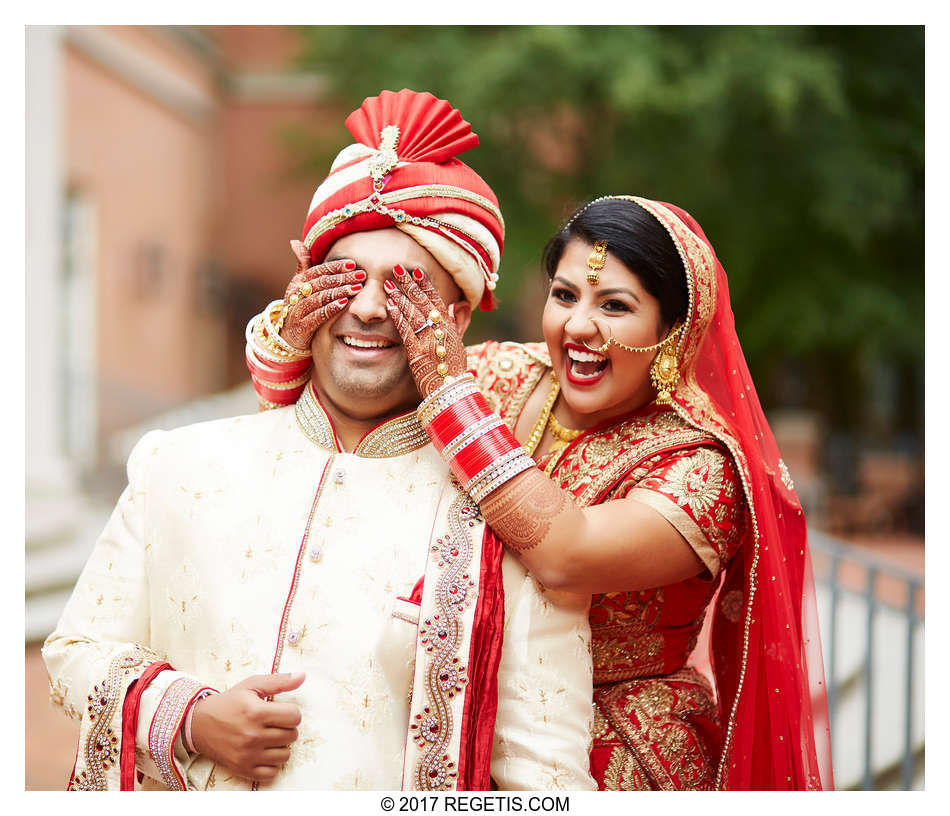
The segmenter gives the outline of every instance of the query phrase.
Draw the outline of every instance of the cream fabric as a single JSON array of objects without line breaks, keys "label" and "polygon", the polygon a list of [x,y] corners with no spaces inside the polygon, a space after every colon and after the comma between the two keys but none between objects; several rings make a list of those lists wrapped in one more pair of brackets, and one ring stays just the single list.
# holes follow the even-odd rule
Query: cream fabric
[{"label": "cream fabric", "polygon": [[[284,637],[278,672],[307,671],[307,679],[298,691],[280,696],[301,706],[303,718],[289,764],[271,787],[282,789],[394,789],[400,786],[413,678],[416,626],[411,623],[414,606],[403,601],[424,571],[440,497],[452,489],[445,466],[431,445],[402,456],[374,459],[323,450],[302,435],[292,407],[145,435],[129,458],[129,483],[76,586],[57,628],[43,647],[55,699],[74,715],[85,711],[87,694],[103,679],[110,657],[136,644],[152,650],[180,671],[222,691],[250,675],[270,672],[302,537],[322,472],[329,468],[314,516]],[[492,774],[501,788],[593,789],[587,756],[592,694],[586,598],[545,593],[515,560],[505,555],[506,627]],[[178,743],[175,754],[190,788],[247,789],[249,784],[186,754]],[[165,688],[180,674],[165,672],[143,696],[138,737],[139,768],[149,775],[142,787],[161,787],[155,767],[141,755],[147,744],[147,728]]]}]

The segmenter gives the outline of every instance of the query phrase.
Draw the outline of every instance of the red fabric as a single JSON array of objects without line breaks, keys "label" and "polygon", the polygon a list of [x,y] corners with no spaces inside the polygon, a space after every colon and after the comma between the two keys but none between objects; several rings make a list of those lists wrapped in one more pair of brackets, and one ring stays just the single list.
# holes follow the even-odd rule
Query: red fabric
[{"label": "red fabric", "polygon": [[478,137],[471,130],[471,126],[447,101],[436,99],[431,93],[418,93],[405,90],[398,93],[383,90],[378,97],[365,99],[361,107],[347,117],[345,125],[357,141],[372,146],[379,138],[381,130],[387,125],[400,124],[398,155],[404,161],[437,163],[444,162],[478,145]]},{"label": "red fabric", "polygon": [[458,790],[488,790],[490,786],[490,772],[492,744],[498,701],[497,677],[501,657],[504,623],[504,592],[501,567],[504,548],[499,538],[486,525],[483,537],[478,599],[474,617],[465,701],[463,707],[461,727],[462,738],[459,757]]},{"label": "red fabric", "polygon": [[762,409],[736,334],[726,275],[699,224],[689,214],[674,205],[637,199],[638,204],[656,216],[680,245],[696,300],[680,353],[684,375],[673,394],[676,407],[696,425],[713,433],[728,446],[744,481],[753,521],[741,547],[726,569],[719,598],[736,589],[742,592],[743,610],[737,623],[730,622],[717,600],[711,630],[710,656],[717,687],[726,743],[718,783],[726,789],[829,789],[833,787],[825,684],[804,516]]},{"label": "red fabric", "polygon": [[122,733],[120,753],[120,790],[125,791],[134,790],[136,734],[141,697],[147,687],[160,672],[174,668],[166,662],[155,661],[149,665],[141,675],[128,686],[123,704],[122,721]]},{"label": "red fabric", "polygon": [[424,587],[424,574],[416,583],[413,588],[408,597],[397,596],[399,600],[404,600],[421,606]]},{"label": "red fabric", "polygon": [[[365,99],[361,107],[347,118],[346,125],[358,143],[375,150],[380,147],[380,132],[386,125],[396,125],[400,130],[395,152],[400,163],[384,177],[384,194],[415,187],[441,185],[458,188],[486,199],[497,210],[499,204],[492,190],[476,172],[455,157],[478,144],[478,137],[471,131],[471,127],[449,103],[430,94],[403,89],[397,93],[385,91],[378,96]],[[491,233],[501,252],[504,242],[504,225],[494,213],[476,203],[448,193],[441,195],[423,194],[391,205],[414,217],[435,216],[440,213],[456,213],[475,219]],[[312,263],[321,263],[332,243],[351,233],[393,227],[392,216],[372,211],[343,219],[331,229],[316,238],[310,249]],[[329,213],[368,198],[374,191],[373,179],[367,174],[317,202],[304,223],[302,241],[316,222]],[[449,228],[488,269],[494,271],[490,255],[473,237]],[[486,287],[480,306],[487,310],[494,306],[494,297]],[[353,162],[336,167],[334,174],[342,171]]]}]

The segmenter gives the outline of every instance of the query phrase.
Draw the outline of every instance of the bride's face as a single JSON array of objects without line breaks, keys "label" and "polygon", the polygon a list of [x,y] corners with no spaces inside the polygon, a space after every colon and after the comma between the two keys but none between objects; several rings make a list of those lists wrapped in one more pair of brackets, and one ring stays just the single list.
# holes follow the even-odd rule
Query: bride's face
[{"label": "bride's face", "polygon": [[662,325],[659,301],[646,290],[634,273],[607,250],[607,259],[599,274],[599,284],[591,285],[586,278],[592,245],[574,237],[567,245],[554,275],[542,318],[542,328],[556,374],[561,383],[561,392],[575,427],[587,427],[639,408],[655,398],[655,391],[650,383],[649,370],[657,352],[630,352],[612,344],[602,353],[591,352],[585,345],[596,348],[605,343],[610,335],[629,346],[651,346],[663,338],[667,328]]}]

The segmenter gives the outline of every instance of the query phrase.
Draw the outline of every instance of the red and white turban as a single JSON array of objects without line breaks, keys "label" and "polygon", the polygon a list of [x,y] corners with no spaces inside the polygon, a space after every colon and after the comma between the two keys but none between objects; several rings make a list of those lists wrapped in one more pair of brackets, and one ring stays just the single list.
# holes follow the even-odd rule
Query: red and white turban
[{"label": "red and white turban", "polygon": [[357,142],[340,151],[331,166],[330,172],[313,197],[301,237],[314,263],[322,262],[332,244],[349,233],[395,227],[405,232],[427,250],[450,273],[468,301],[488,311],[495,304],[493,296],[504,239],[504,223],[496,196],[481,177],[455,156],[479,144],[478,138],[456,108],[430,94],[404,89],[397,93],[387,91],[366,100],[344,123]]}]

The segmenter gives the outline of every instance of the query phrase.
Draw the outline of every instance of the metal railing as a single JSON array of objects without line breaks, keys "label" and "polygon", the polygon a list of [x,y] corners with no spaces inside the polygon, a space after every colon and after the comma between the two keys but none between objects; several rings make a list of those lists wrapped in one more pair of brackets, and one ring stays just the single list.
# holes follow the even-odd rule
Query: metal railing
[{"label": "metal railing", "polygon": [[906,790],[922,787],[924,760],[923,706],[923,577],[822,533],[811,531],[809,537],[815,568],[827,683],[834,769],[837,787],[866,790],[895,788]]}]

